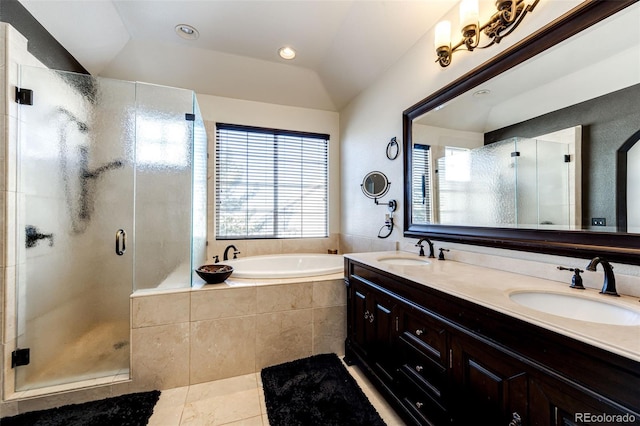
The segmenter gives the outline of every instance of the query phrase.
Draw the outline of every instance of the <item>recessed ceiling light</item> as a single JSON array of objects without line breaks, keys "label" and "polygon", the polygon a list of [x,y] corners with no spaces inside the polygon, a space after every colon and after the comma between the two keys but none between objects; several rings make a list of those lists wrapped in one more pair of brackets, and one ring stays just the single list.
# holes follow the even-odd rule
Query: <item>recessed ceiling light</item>
[{"label": "recessed ceiling light", "polygon": [[489,95],[492,92],[488,89],[482,89],[473,93],[472,97],[481,97]]},{"label": "recessed ceiling light", "polygon": [[194,40],[199,38],[199,33],[197,29],[190,25],[186,24],[180,24],[175,27],[175,31],[177,35],[184,39],[190,40]]},{"label": "recessed ceiling light", "polygon": [[296,53],[294,49],[288,46],[284,46],[286,47],[281,47],[278,51],[280,57],[284,59],[289,60],[294,59],[296,55]]}]

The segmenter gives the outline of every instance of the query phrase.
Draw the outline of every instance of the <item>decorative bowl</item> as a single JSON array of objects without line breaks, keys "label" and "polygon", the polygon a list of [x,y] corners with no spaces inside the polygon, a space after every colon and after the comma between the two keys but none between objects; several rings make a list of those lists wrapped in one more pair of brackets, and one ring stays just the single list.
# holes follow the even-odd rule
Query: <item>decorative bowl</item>
[{"label": "decorative bowl", "polygon": [[206,283],[211,284],[220,283],[224,281],[232,274],[233,270],[231,266],[220,264],[216,264],[212,265],[203,265],[196,269],[195,271]]}]

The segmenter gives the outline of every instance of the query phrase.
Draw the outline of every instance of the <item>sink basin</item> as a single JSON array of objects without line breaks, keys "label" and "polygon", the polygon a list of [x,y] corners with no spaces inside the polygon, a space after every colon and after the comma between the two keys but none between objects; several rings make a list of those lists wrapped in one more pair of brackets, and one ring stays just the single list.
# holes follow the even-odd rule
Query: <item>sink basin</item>
[{"label": "sink basin", "polygon": [[516,292],[509,295],[511,300],[523,306],[539,311],[567,318],[597,323],[616,325],[640,325],[640,309],[636,310],[631,309],[603,301],[599,301],[582,297],[576,296],[553,293],[529,292]]},{"label": "sink basin", "polygon": [[430,263],[428,260],[415,257],[384,257],[376,259],[380,262],[386,264],[397,265],[427,265]]}]

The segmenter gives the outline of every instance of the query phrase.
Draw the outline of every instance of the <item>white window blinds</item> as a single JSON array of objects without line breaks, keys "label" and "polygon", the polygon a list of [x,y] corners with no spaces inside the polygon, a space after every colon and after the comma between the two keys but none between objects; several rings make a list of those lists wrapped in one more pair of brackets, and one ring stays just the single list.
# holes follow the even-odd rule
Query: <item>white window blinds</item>
[{"label": "white window blinds", "polygon": [[412,216],[412,220],[417,223],[432,223],[432,212],[431,201],[432,197],[431,170],[430,145],[414,144],[412,155]]},{"label": "white window blinds", "polygon": [[328,176],[328,135],[251,127],[218,123],[216,134],[216,239],[297,238],[315,238],[328,236],[328,210],[327,206]]}]

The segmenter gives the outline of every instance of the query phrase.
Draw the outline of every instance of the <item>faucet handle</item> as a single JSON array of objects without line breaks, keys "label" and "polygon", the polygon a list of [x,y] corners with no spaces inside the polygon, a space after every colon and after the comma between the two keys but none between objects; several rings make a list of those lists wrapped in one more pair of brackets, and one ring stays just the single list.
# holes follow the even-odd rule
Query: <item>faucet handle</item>
[{"label": "faucet handle", "polygon": [[444,251],[448,252],[451,250],[444,248],[439,248],[439,254],[438,259],[441,260],[445,260]]},{"label": "faucet handle", "polygon": [[234,249],[233,258],[233,259],[237,259],[237,255],[242,253],[239,251],[235,251]]},{"label": "faucet handle", "polygon": [[216,255],[214,257],[213,255],[214,263],[219,263],[219,257],[220,256]]},{"label": "faucet handle", "polygon": [[569,268],[561,266],[557,266],[558,271],[559,270],[565,270],[569,271],[574,272],[574,273],[570,287],[576,289],[580,289],[584,290],[585,288],[583,284],[582,278],[579,274],[585,271],[578,268]]}]

